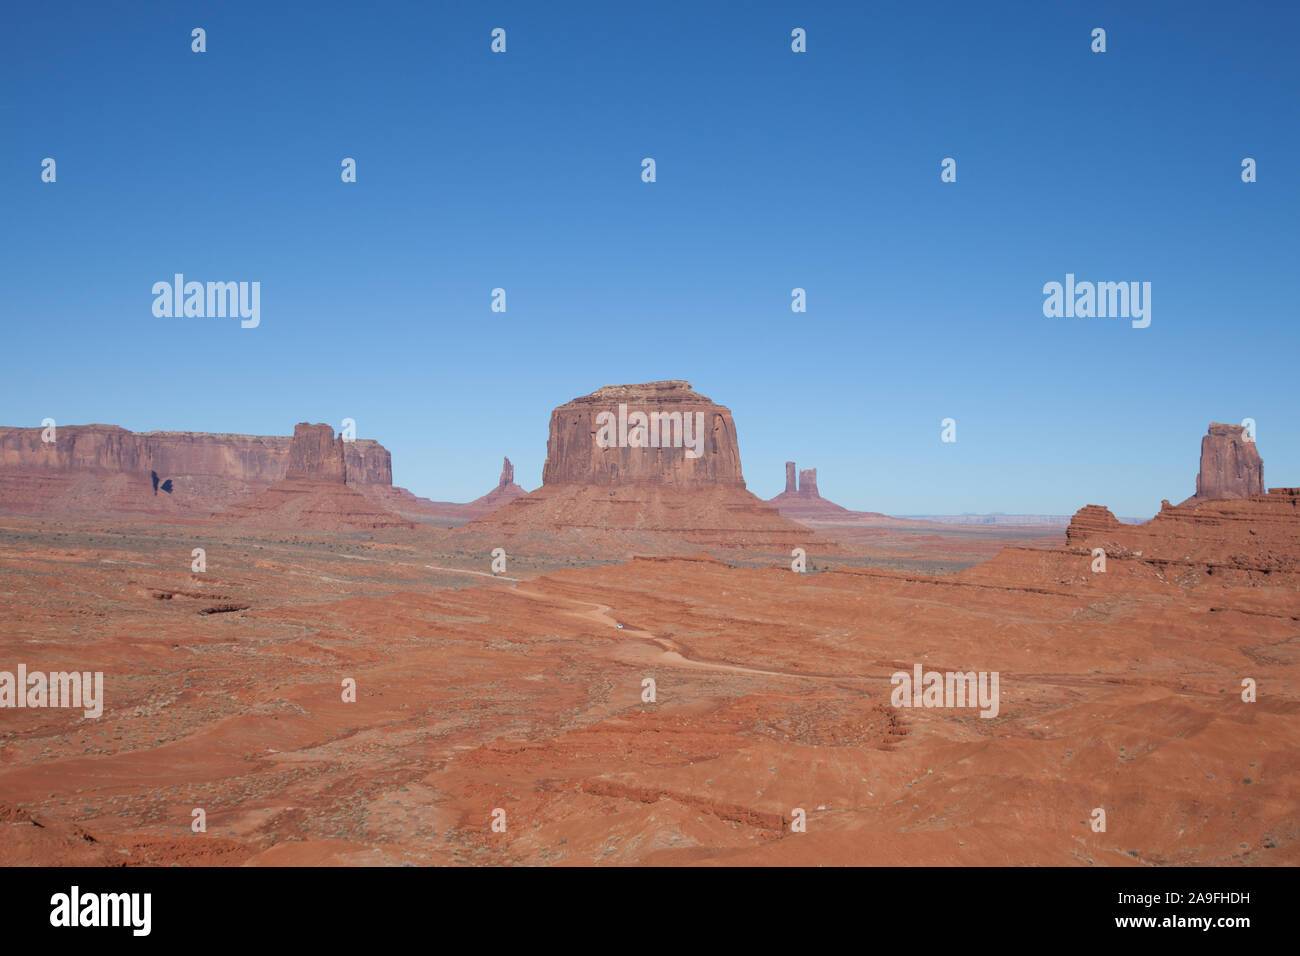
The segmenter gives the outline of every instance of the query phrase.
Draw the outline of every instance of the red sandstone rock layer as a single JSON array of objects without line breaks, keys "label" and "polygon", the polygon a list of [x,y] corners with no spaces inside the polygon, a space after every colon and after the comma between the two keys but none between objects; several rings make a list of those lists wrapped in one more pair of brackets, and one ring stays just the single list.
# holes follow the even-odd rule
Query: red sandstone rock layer
[{"label": "red sandstone rock layer", "polygon": [[366,439],[344,440],[345,465],[348,484],[358,487],[392,487],[391,453],[377,441]]},{"label": "red sandstone rock layer", "polygon": [[1211,500],[1240,498],[1264,494],[1263,465],[1257,446],[1244,427],[1220,423],[1211,423],[1208,433],[1202,440],[1200,463],[1196,483],[1196,494],[1181,504],[1188,504]]},{"label": "red sandstone rock layer", "polygon": [[747,551],[788,555],[795,546],[823,555],[843,553],[841,547],[785,517],[748,491],[729,486],[683,490],[641,481],[621,487],[564,485],[547,485],[451,533],[447,545],[482,550],[485,544],[541,554],[563,554],[602,559],[650,553],[679,554],[696,553],[702,548],[720,552]]},{"label": "red sandstone rock layer", "polygon": [[[612,557],[641,552],[680,553],[701,548],[789,553],[795,547],[840,554],[840,548],[787,518],[745,489],[735,426],[729,410],[696,393],[682,380],[610,386],[556,408],[551,417],[543,487],[457,530],[448,543],[480,550],[485,543],[540,552]],[[635,413],[644,413],[647,424],[691,418],[694,423],[680,445],[660,438],[657,448],[634,439]],[[685,453],[696,436],[698,457]],[[608,448],[600,443],[603,436],[615,439]]]},{"label": "red sandstone rock layer", "polygon": [[817,472],[815,468],[798,471],[798,487],[794,488],[792,484],[795,471],[795,462],[786,462],[786,491],[767,501],[784,516],[796,521],[814,524],[819,522],[841,524],[860,524],[865,518],[875,522],[881,519],[892,520],[879,513],[871,512],[854,512],[820,496],[817,485]]},{"label": "red sandstone rock layer", "polygon": [[331,427],[326,424],[311,424],[303,422],[295,426],[286,475],[287,479],[302,479],[346,483],[346,472],[344,443],[341,437],[335,438]]},{"label": "red sandstone rock layer", "polygon": [[1203,442],[1198,490],[1225,496],[1217,499],[1194,496],[1176,507],[1164,500],[1159,514],[1137,526],[1120,522],[1105,506],[1088,505],[1077,511],[1066,530],[1066,548],[1037,551],[1009,548],[987,564],[960,573],[966,581],[986,583],[1038,581],[1049,586],[1085,584],[1106,589],[1154,590],[1199,588],[1213,584],[1220,587],[1258,589],[1275,607],[1295,609],[1300,585],[1300,488],[1275,488],[1243,496],[1237,492],[1262,484],[1262,464],[1252,442],[1245,441],[1241,427],[1213,423]]},{"label": "red sandstone rock layer", "polygon": [[286,478],[250,499],[210,516],[226,527],[291,528],[325,531],[341,531],[398,528],[413,528],[414,524],[371,500],[355,488],[336,481],[305,478]]},{"label": "red sandstone rock layer", "polygon": [[1078,511],[1067,530],[1067,548],[1081,554],[1101,547],[1108,557],[1136,558],[1147,562],[1265,573],[1300,573],[1300,488],[1275,488],[1262,495],[1173,506],[1166,500],[1158,514],[1142,525],[1123,525],[1106,509],[1092,504]]},{"label": "red sandstone rock layer", "polygon": [[[134,432],[112,425],[57,426],[52,443],[42,442],[42,428],[0,428],[0,510],[36,514],[127,514],[198,515],[244,500],[287,476],[292,441],[291,437],[187,432]],[[347,483],[360,487],[391,486],[391,456],[383,446],[371,439],[343,442]],[[173,493],[154,493],[151,472],[172,481]]]},{"label": "red sandstone rock layer", "polygon": [[347,484],[345,441],[334,436],[332,428],[326,424],[299,423],[295,428],[288,459],[287,477],[254,497],[213,516],[226,524],[265,527],[286,527],[330,531],[363,530],[413,527],[412,523],[376,503]]},{"label": "red sandstone rock layer", "polygon": [[633,385],[608,386],[556,408],[552,414],[542,484],[621,485],[638,481],[674,486],[680,489],[727,486],[744,489],[735,425],[729,410],[692,391],[688,381],[663,381]]}]

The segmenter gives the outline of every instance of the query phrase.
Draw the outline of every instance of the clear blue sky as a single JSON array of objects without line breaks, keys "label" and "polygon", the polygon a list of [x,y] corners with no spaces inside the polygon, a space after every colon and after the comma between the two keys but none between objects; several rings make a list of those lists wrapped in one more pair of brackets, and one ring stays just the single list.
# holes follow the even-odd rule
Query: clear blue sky
[{"label": "clear blue sky", "polygon": [[[1070,512],[1089,502],[1139,516],[1193,493],[1200,439],[1209,422],[1256,418],[1267,484],[1300,484],[1300,422],[1296,417],[1298,190],[1296,3],[1051,3],[725,4],[721,3],[91,3],[14,6],[0,32],[0,284],[6,358],[0,384],[0,425],[111,423],[133,428],[288,434],[296,421],[355,421],[392,451],[395,482],[437,499],[466,500],[489,490],[507,454],[525,487],[539,485],[550,409],[602,385],[681,377],[734,412],[748,486],[765,498],[782,490],[784,460],[818,468],[822,493],[848,507],[897,513]],[[155,319],[151,286],[178,271],[192,279],[261,281],[261,327],[243,330],[236,319]],[[1045,319],[1042,286],[1070,272],[1082,280],[1152,282],[1152,326],[1138,330],[1122,319]],[[339,181],[343,156],[358,160],[358,183]],[[790,52],[791,28],[807,29],[808,53]],[[940,443],[940,419],[957,419],[957,443]],[[492,28],[507,29],[507,54],[489,52]],[[958,182],[940,183],[942,158],[958,160]],[[793,287],[807,289],[808,313],[790,312]],[[191,28],[207,29],[207,53],[191,53]],[[506,288],[508,312],[490,312],[490,290]],[[1245,156],[1258,160],[1258,183],[1240,182]],[[1107,29],[1107,53],[1090,52],[1092,28]],[[57,160],[57,183],[39,181],[45,156]],[[657,183],[640,181],[645,156],[657,159]]]}]

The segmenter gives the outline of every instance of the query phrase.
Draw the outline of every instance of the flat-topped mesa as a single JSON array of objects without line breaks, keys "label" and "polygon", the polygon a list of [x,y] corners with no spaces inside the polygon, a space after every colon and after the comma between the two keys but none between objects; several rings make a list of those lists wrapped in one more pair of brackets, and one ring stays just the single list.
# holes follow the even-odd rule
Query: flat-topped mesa
[{"label": "flat-topped mesa", "polygon": [[341,483],[345,483],[347,474],[345,445],[341,438],[336,439],[332,427],[327,424],[311,424],[303,422],[295,425],[286,473],[286,479],[305,479]]},{"label": "flat-topped mesa", "polygon": [[146,476],[152,470],[168,476],[194,475],[226,476],[245,481],[270,483],[282,477],[291,439],[282,437],[167,431],[137,433],[112,425],[60,425],[51,432],[54,441],[43,441],[44,428],[0,428],[0,467],[7,471],[65,473],[83,471],[116,472]]},{"label": "flat-topped mesa", "polygon": [[1196,494],[1189,501],[1198,501],[1240,498],[1264,494],[1263,465],[1257,446],[1243,426],[1217,423],[1210,423],[1208,434],[1202,438],[1200,463],[1196,484]]},{"label": "flat-topped mesa", "polygon": [[[58,425],[52,442],[42,442],[43,428],[0,428],[0,471],[65,473],[83,471],[118,472],[149,477],[150,471],[176,479],[178,492],[189,482],[184,479],[199,477],[267,485],[286,477],[293,441],[292,437],[172,431],[132,432],[116,425]],[[375,440],[345,442],[348,483],[391,485],[391,454]]]},{"label": "flat-topped mesa", "polygon": [[800,470],[799,475],[799,493],[806,497],[820,497],[817,486],[817,470],[815,469]]},{"label": "flat-topped mesa", "polygon": [[631,385],[607,386],[553,410],[542,485],[590,485],[609,486],[640,483],[670,486],[680,489],[728,487],[744,488],[736,429],[729,410],[692,391],[688,381],[663,381]]},{"label": "flat-topped mesa", "polygon": [[683,380],[606,387],[557,407],[551,416],[542,486],[448,533],[441,546],[485,552],[498,545],[512,551],[623,559],[632,555],[698,553],[700,549],[731,553],[779,555],[783,564],[796,546],[819,555],[844,554],[838,544],[787,518],[746,489],[741,469],[735,425],[728,409],[695,392]]},{"label": "flat-topped mesa", "polygon": [[[94,424],[22,428],[0,427],[0,512],[39,513],[132,514],[136,513],[205,514],[249,498],[287,477],[293,437],[180,431],[133,432],[117,426]],[[344,471],[348,484],[361,488],[392,488],[391,456],[383,446],[372,440],[346,441]],[[156,482],[170,483],[170,492],[155,494]],[[316,475],[305,451],[301,467]],[[337,477],[337,464],[329,466]]]}]

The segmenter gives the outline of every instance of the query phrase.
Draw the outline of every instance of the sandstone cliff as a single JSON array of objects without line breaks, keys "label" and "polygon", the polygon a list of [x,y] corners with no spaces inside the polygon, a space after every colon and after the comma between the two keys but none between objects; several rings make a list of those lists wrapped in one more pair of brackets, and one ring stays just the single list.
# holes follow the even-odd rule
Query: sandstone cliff
[{"label": "sandstone cliff", "polygon": [[167,476],[201,475],[230,477],[252,482],[271,482],[283,477],[291,438],[186,432],[157,432],[135,433],[114,425],[57,426],[54,443],[41,442],[41,428],[0,428],[0,467],[7,471],[67,472],[72,471],[122,472],[147,476],[151,470]]},{"label": "sandstone cliff", "polygon": [[347,483],[359,487],[391,487],[392,483],[391,453],[377,441],[366,439],[357,439],[349,442],[344,441]]},{"label": "sandstone cliff", "polygon": [[[696,393],[682,380],[608,387],[555,408],[552,412],[542,487],[453,532],[447,541],[475,551],[494,546],[595,558],[625,557],[640,552],[685,553],[701,549],[788,554],[796,546],[821,555],[842,553],[838,546],[787,518],[745,489],[735,426],[729,410]],[[655,443],[646,442],[647,426],[637,435],[638,421],[659,424],[688,420],[693,423],[681,431],[662,429]],[[698,457],[686,454],[693,441]],[[681,444],[671,440],[685,432]]]},{"label": "sandstone cliff", "polygon": [[[635,482],[669,485],[682,489],[727,486],[744,489],[735,425],[729,410],[692,391],[688,381],[663,381],[634,385],[608,386],[554,409],[551,418],[542,485],[624,485]],[[601,435],[608,439],[602,448]]]},{"label": "sandstone cliff", "polygon": [[1175,506],[1165,499],[1158,514],[1144,524],[1123,524],[1105,507],[1090,504],[1077,511],[1066,530],[1066,548],[1036,551],[1011,547],[986,565],[961,573],[963,579],[983,582],[1038,577],[1055,585],[1084,585],[1105,590],[1128,588],[1184,589],[1208,586],[1257,588],[1280,606],[1296,606],[1295,592],[1300,589],[1300,488],[1262,489],[1262,463],[1253,442],[1245,441],[1242,427],[1213,422],[1202,442],[1196,495]]},{"label": "sandstone cliff", "polygon": [[1255,442],[1247,438],[1246,431],[1242,426],[1211,422],[1207,435],[1202,440],[1199,470],[1196,481],[1196,493],[1181,504],[1191,504],[1205,501],[1248,497],[1264,493],[1263,464]]},{"label": "sandstone cliff", "polygon": [[[54,443],[41,442],[42,428],[0,428],[0,510],[33,513],[84,513],[201,514],[248,498],[288,475],[292,437],[164,431],[137,433],[112,425],[57,426]],[[391,455],[382,445],[369,439],[343,443],[347,483],[360,487],[391,486]],[[151,473],[172,481],[173,495],[153,495]]]},{"label": "sandstone cliff", "polygon": [[348,484],[346,442],[334,436],[331,425],[304,423],[296,425],[289,451],[286,477],[250,499],[211,516],[224,524],[263,527],[286,527],[327,531],[365,530],[415,527],[412,523],[380,505]]},{"label": "sandstone cliff", "polygon": [[346,484],[346,462],[343,438],[335,438],[331,426],[324,424],[311,424],[303,422],[295,426],[285,478],[304,478]]},{"label": "sandstone cliff", "polygon": [[1117,521],[1108,509],[1090,505],[1077,513],[1066,531],[1067,547],[1081,554],[1097,547],[1104,550],[1108,559],[1119,557],[1173,565],[1185,564],[1217,569],[1264,572],[1300,572],[1300,488],[1273,488],[1264,494],[1174,506],[1165,500],[1159,513],[1142,525],[1126,525]]},{"label": "sandstone cliff", "polygon": [[[1187,587],[1209,584],[1236,585],[1281,584],[1284,589],[1300,587],[1300,488],[1271,488],[1264,494],[1264,467],[1254,443],[1245,441],[1241,426],[1215,422],[1201,443],[1201,470],[1196,482],[1197,494],[1176,506],[1162,501],[1159,513],[1144,524],[1125,524],[1101,505],[1087,505],[1076,511],[1065,533],[1066,549],[1022,553],[1022,549],[1010,549],[986,566],[962,573],[970,579],[991,579],[1014,570],[1018,563],[1037,568],[1037,574],[1048,574],[1058,584],[1090,583],[1099,587],[1117,587],[1118,583]],[[1106,571],[1096,559],[1105,555]]]},{"label": "sandstone cliff", "polygon": [[1143,524],[1123,524],[1105,507],[1090,504],[1077,511],[1066,530],[1066,548],[1034,551],[1011,547],[983,566],[962,572],[960,578],[981,583],[1035,577],[1055,585],[1083,585],[1104,590],[1135,588],[1162,590],[1214,587],[1244,587],[1268,595],[1267,601],[1289,609],[1292,617],[1300,584],[1300,488],[1262,489],[1262,464],[1253,443],[1244,440],[1242,427],[1213,423],[1202,443],[1198,494],[1175,506],[1165,499],[1158,514]]}]

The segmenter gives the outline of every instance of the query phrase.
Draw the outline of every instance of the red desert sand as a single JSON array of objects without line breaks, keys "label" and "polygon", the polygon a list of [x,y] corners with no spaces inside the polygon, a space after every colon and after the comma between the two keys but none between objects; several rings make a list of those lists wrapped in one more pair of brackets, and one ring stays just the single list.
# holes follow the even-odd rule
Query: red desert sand
[{"label": "red desert sand", "polygon": [[[133,433],[101,426],[61,430],[75,446],[43,451],[22,428],[0,432],[0,670],[103,672],[103,716],[66,708],[0,708],[0,864],[500,864],[1007,865],[1296,864],[1300,719],[1300,490],[1253,487],[1255,459],[1210,448],[1200,494],[1138,526],[1121,524],[1103,507],[1082,508],[1068,528],[946,527],[822,507],[811,479],[800,501],[815,531],[745,490],[731,413],[676,382],[606,388],[555,410],[543,487],[525,495],[506,468],[494,506],[438,529],[432,504],[393,487],[383,446],[347,447],[325,426],[300,425],[292,439]],[[595,414],[619,406],[698,410],[713,459],[687,457],[682,448],[594,447]],[[996,717],[969,706],[901,706],[892,676],[922,672],[998,674]],[[150,470],[175,479],[172,495],[150,488]],[[793,548],[806,550],[807,572],[791,571]],[[220,509],[184,476],[216,488]]]}]

